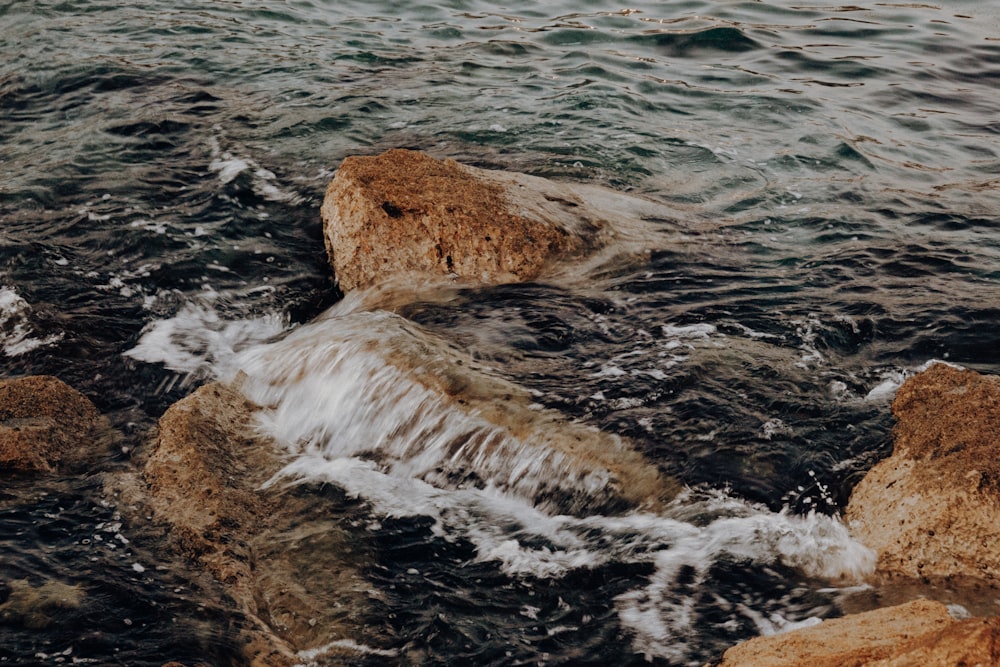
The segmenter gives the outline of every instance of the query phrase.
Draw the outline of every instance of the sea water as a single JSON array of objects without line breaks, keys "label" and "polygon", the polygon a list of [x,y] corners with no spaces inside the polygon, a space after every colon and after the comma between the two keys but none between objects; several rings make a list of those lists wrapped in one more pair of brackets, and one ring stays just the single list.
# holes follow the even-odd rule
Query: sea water
[{"label": "sea water", "polygon": [[[1000,367],[1000,101],[1000,13],[987,2],[832,4],[743,2],[434,2],[210,2],[9,2],[0,4],[0,348],[4,374],[53,373],[91,396],[124,434],[106,468],[129,470],[149,428],[168,406],[208,380],[234,380],[267,407],[260,424],[288,455],[288,464],[271,483],[309,491],[332,487],[357,506],[353,534],[378,554],[367,575],[384,607],[380,637],[331,638],[328,649],[353,651],[359,664],[703,664],[737,641],[835,616],[872,566],[872,554],[851,539],[838,515],[856,481],[891,449],[890,399],[902,380],[935,359],[993,373]],[[318,207],[340,159],[404,146],[474,164],[606,187],[652,200],[666,212],[647,234],[578,273],[524,285],[416,290],[388,306],[383,294],[338,295],[325,255]],[[226,661],[238,651],[225,610],[208,604],[174,566],[143,546],[149,527],[128,525],[95,476],[72,480],[12,481],[0,496],[2,599],[8,602],[22,584],[57,580],[90,593],[57,624],[0,623],[0,662],[160,665],[168,659]],[[573,462],[529,455],[534,444],[438,397],[411,374],[426,352],[463,356],[488,377],[523,391],[531,410],[625,442],[686,490],[664,505],[623,509],[587,503],[604,478],[573,475]],[[194,618],[204,633],[188,641],[172,632],[179,617]],[[324,664],[322,646],[302,652],[302,662]],[[288,359],[300,359],[302,373],[288,375]]]}]

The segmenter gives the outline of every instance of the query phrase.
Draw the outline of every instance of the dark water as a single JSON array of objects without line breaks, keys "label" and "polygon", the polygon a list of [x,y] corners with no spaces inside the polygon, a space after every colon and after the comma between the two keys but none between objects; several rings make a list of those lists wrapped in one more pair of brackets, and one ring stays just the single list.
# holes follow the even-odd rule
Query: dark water
[{"label": "dark water", "polygon": [[[0,2],[0,353],[4,374],[53,373],[88,394],[124,433],[131,452],[164,409],[208,376],[207,369],[269,321],[273,332],[309,321],[338,299],[324,254],[318,210],[326,185],[342,157],[404,145],[475,164],[623,189],[665,204],[674,241],[605,267],[576,286],[537,284],[462,291],[456,300],[416,302],[401,312],[536,393],[539,403],[629,439],[670,474],[699,489],[718,489],[775,511],[836,513],[863,472],[890,450],[888,396],[905,375],[936,358],[991,373],[1000,369],[1000,12],[988,3],[832,5],[743,2],[538,3],[232,2]],[[362,534],[380,554],[368,576],[381,590],[393,638],[357,642],[398,647],[396,661],[429,664],[641,664],[648,652],[613,601],[654,575],[653,561],[609,559],[556,576],[514,575],[475,555],[473,542],[439,539],[420,518],[403,518]],[[65,621],[40,631],[0,621],[0,662],[32,665],[86,659],[101,664],[158,665],[171,658],[227,664],[234,652],[224,617],[175,591],[173,567],[136,574],[123,550],[93,550],[95,525],[117,521],[94,480],[11,484],[1,498],[0,579],[77,583],[92,592]],[[764,618],[777,611],[789,620],[837,614],[835,596],[794,568],[730,558],[712,564],[707,586],[676,584],[699,618],[679,655],[651,654],[663,664],[700,663],[762,628],[739,604]],[[178,321],[172,365],[126,358],[148,326]],[[200,623],[197,642],[178,642],[174,618]],[[106,465],[129,468],[127,450]]]}]

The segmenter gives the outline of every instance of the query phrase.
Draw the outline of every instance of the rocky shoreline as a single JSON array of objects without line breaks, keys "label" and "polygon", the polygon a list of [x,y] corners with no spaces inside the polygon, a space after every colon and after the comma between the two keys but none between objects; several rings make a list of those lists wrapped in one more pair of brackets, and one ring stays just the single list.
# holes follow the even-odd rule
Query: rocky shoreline
[{"label": "rocky shoreline", "polygon": [[[205,385],[168,409],[147,439],[134,471],[100,471],[92,468],[119,438],[88,399],[55,378],[38,376],[0,380],[0,474],[35,476],[104,473],[106,491],[135,522],[148,518],[166,530],[163,547],[227,592],[226,607],[239,618],[245,665],[285,667],[319,657],[335,663],[339,654],[351,655],[353,638],[372,636],[374,589],[364,578],[365,546],[356,544],[330,519],[331,503],[270,483],[284,466],[283,449],[255,425],[261,407],[250,400],[246,377]],[[323,209],[327,249],[341,290],[412,280],[490,284],[555,276],[572,264],[603,259],[601,252],[660,215],[652,204],[588,186],[577,188],[526,176],[479,170],[397,149],[374,158],[349,158],[331,183]],[[1000,579],[1000,379],[937,363],[903,383],[892,406],[896,420],[893,455],[875,466],[855,488],[844,517],[854,536],[878,554],[873,586],[912,581],[928,586],[974,586],[993,590]],[[729,650],[719,664],[725,667],[767,665],[1000,665],[1000,617],[967,618],[937,602],[917,599],[828,621],[781,635],[753,639]],[[572,462],[583,478],[604,480],[588,497],[572,499],[581,509],[655,508],[673,497],[679,487],[626,443],[534,409],[518,387],[483,373],[459,353],[422,358],[418,341],[413,356],[422,362],[396,363],[406,377],[515,438],[534,441]],[[630,223],[609,223],[611,209],[631,211]],[[0,605],[0,614],[12,613],[13,595]],[[319,547],[307,551],[286,547],[305,541]],[[492,435],[476,456],[503,440]]]}]

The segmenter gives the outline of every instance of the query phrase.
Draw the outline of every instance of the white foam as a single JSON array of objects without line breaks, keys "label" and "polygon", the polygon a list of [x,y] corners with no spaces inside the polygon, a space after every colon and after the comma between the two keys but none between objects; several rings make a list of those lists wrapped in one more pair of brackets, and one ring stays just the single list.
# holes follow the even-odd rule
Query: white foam
[{"label": "white foam", "polygon": [[894,398],[897,391],[908,378],[918,373],[925,371],[935,364],[941,363],[962,370],[962,366],[936,359],[932,359],[919,366],[907,368],[894,368],[886,369],[881,372],[881,381],[872,388],[865,396],[863,400],[877,402],[889,401]]},{"label": "white foam", "polygon": [[895,377],[884,380],[872,388],[865,396],[865,401],[884,401],[892,399],[900,386],[905,379],[904,373],[900,372]]},{"label": "white foam", "polygon": [[339,639],[317,648],[299,651],[295,656],[305,662],[296,664],[296,667],[311,667],[317,664],[316,660],[332,652],[339,652],[348,651],[364,655],[372,655],[384,657],[394,657],[398,655],[398,651],[390,649],[380,649],[361,644],[351,639]]},{"label": "white foam", "polygon": [[59,332],[40,337],[36,336],[30,322],[32,309],[28,303],[12,287],[0,286],[0,348],[7,357],[15,357],[58,342],[63,339],[63,333]]},{"label": "white foam", "polygon": [[131,222],[130,226],[134,228],[140,228],[146,231],[150,231],[160,235],[165,234],[167,230],[167,226],[162,223],[158,223],[148,219],[139,219]]},{"label": "white foam", "polygon": [[294,455],[320,456],[333,461],[348,457],[375,457],[394,477],[419,479],[444,488],[472,475],[479,484],[492,485],[528,500],[545,496],[547,491],[596,497],[611,483],[610,472],[597,467],[585,472],[572,467],[562,450],[527,441],[474,413],[453,406],[435,389],[429,388],[386,360],[384,354],[410,355],[410,348],[427,351],[429,364],[435,361],[434,341],[402,318],[386,312],[359,312],[320,319],[293,332],[279,342],[250,348],[234,359],[229,375],[244,372],[243,390],[253,402],[269,407],[261,415],[262,427]]},{"label": "white foam", "polygon": [[252,187],[255,194],[267,200],[279,202],[300,201],[301,197],[295,193],[284,190],[277,185],[277,176],[271,171],[262,167],[252,158],[241,157],[229,151],[221,151],[218,139],[213,138],[210,143],[213,158],[209,165],[209,170],[218,174],[219,181],[224,185],[230,183],[245,171],[252,170]]},{"label": "white foam", "polygon": [[794,433],[793,429],[782,420],[777,418],[772,418],[765,422],[761,427],[761,437],[766,440],[770,440],[777,435],[781,435],[788,436]]},{"label": "white foam", "polygon": [[671,338],[688,339],[702,339],[707,338],[717,332],[717,328],[713,325],[705,323],[699,323],[695,324],[678,326],[667,324],[662,325],[661,329],[664,335]]},{"label": "white foam", "polygon": [[[696,631],[696,617],[693,597],[677,593],[682,574],[685,588],[696,588],[705,582],[712,565],[725,556],[759,564],[778,563],[797,569],[810,576],[849,582],[859,580],[874,570],[875,553],[851,539],[840,519],[813,513],[802,517],[768,511],[748,504],[736,516],[721,516],[692,534],[677,541],[669,548],[658,551],[655,558],[656,570],[648,585],[615,598],[621,622],[633,632],[635,650],[649,656],[683,663],[688,656],[689,639]],[[758,629],[766,630],[758,621]]]},{"label": "white foam", "polygon": [[128,357],[148,363],[158,363],[178,373],[216,377],[228,371],[237,352],[250,345],[270,339],[289,328],[286,317],[272,313],[253,318],[225,321],[211,304],[218,296],[212,292],[201,301],[184,304],[173,317],[148,323],[136,345],[123,354]]},{"label": "white foam", "polygon": [[800,338],[801,342],[799,348],[802,353],[799,361],[794,365],[804,369],[809,369],[812,365],[822,365],[826,360],[816,347],[819,329],[823,326],[818,315],[812,312],[804,319],[797,319],[790,321],[796,328],[796,333]]},{"label": "white foam", "polygon": [[219,180],[224,184],[230,183],[241,173],[251,167],[251,164],[245,160],[234,156],[230,153],[226,152],[221,157],[213,159],[209,166],[210,170],[218,173]]}]

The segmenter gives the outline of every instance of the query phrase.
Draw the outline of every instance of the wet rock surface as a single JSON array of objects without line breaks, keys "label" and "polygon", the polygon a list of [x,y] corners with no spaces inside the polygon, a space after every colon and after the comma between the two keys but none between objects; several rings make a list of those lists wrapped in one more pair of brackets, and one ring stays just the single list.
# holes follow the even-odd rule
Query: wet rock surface
[{"label": "wet rock surface", "polygon": [[401,276],[451,276],[482,285],[533,280],[562,259],[579,258],[602,246],[612,232],[609,219],[654,214],[652,204],[598,187],[563,184],[528,175],[480,169],[449,160],[439,161],[421,152],[394,149],[375,157],[353,156],[344,160],[327,190],[322,210],[327,248],[339,286],[344,292]]},{"label": "wet rock surface", "polygon": [[52,580],[36,586],[26,579],[17,579],[4,584],[3,601],[0,605],[0,624],[19,624],[32,629],[43,629],[52,626],[62,610],[78,608],[84,595],[82,587]]},{"label": "wet rock surface", "polygon": [[899,389],[892,408],[898,421],[894,431],[894,450],[892,456],[876,465],[854,489],[845,516],[855,536],[878,553],[877,573],[884,576],[934,580],[958,577],[1000,582],[1000,448],[1000,379],[942,364],[937,364],[910,379]]},{"label": "wet rock surface", "polygon": [[[529,391],[477,362],[471,356],[398,316],[384,312],[349,312],[323,317],[242,361],[247,377],[243,390],[251,399],[267,406],[269,424],[276,424],[291,451],[301,451],[304,442],[326,452],[331,459],[350,454],[375,457],[385,469],[400,468],[437,488],[492,485],[518,495],[540,508],[584,517],[594,512],[616,513],[637,508],[655,510],[676,496],[681,486],[621,438],[570,420],[556,411],[543,409]],[[349,450],[355,442],[378,443],[377,451]],[[343,386],[355,388],[343,396]],[[339,396],[333,404],[324,401]]]},{"label": "wet rock surface", "polygon": [[954,620],[943,603],[917,600],[905,604],[825,621],[818,625],[782,634],[755,638],[728,650],[718,667],[800,667],[806,665],[813,667],[900,667],[914,665],[926,667],[955,667],[959,665],[995,665],[1000,657],[1000,618]]},{"label": "wet rock surface", "polygon": [[208,384],[171,407],[160,420],[159,431],[143,473],[149,495],[138,499],[150,508],[154,521],[169,525],[168,544],[193,565],[209,574],[231,596],[234,612],[246,619],[243,628],[246,661],[252,665],[295,665],[298,651],[337,652],[336,640],[358,637],[367,608],[370,587],[359,572],[364,550],[350,540],[345,530],[337,523],[337,499],[260,488],[282,465],[273,443],[256,435],[253,418],[256,407],[235,391],[220,384]]},{"label": "wet rock surface", "polygon": [[30,376],[0,381],[0,471],[47,473],[78,471],[106,451],[113,438],[110,425],[88,398],[62,381],[52,376]]}]

